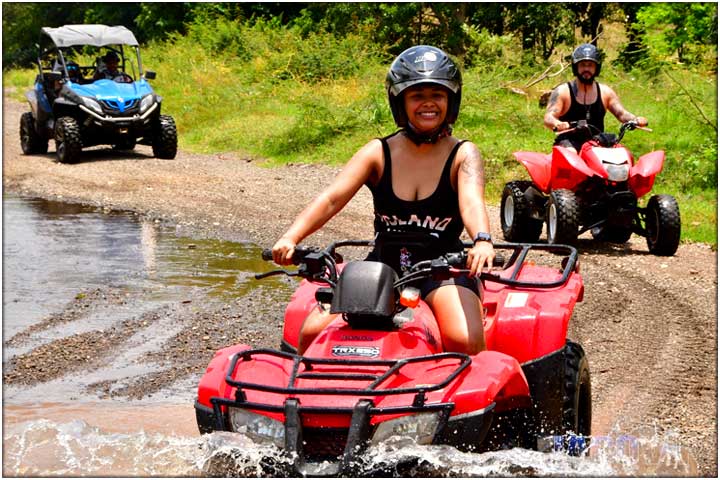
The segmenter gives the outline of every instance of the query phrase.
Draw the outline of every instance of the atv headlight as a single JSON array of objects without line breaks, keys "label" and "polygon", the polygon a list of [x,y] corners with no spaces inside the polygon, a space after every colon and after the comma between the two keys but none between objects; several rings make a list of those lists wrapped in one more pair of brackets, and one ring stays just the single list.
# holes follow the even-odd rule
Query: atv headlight
[{"label": "atv headlight", "polygon": [[412,439],[416,444],[421,445],[431,444],[435,434],[440,418],[439,412],[433,412],[406,416],[386,421],[378,425],[371,441],[372,444],[377,444],[384,441],[393,436],[398,436]]},{"label": "atv headlight", "polygon": [[608,174],[608,180],[613,181],[619,182],[627,180],[629,175],[629,167],[626,165],[616,165],[605,163],[604,165]]},{"label": "atv headlight", "polygon": [[99,103],[94,99],[90,97],[82,97],[83,103],[89,108],[101,114],[103,113],[103,111]]},{"label": "atv headlight", "polygon": [[266,443],[271,442],[280,448],[284,447],[285,441],[285,429],[283,423],[268,417],[239,408],[229,407],[229,414],[232,431],[246,435],[254,441],[258,443]]},{"label": "atv headlight", "polygon": [[154,96],[153,94],[149,94],[142,98],[142,99],[140,103],[140,113],[143,113],[154,104]]}]

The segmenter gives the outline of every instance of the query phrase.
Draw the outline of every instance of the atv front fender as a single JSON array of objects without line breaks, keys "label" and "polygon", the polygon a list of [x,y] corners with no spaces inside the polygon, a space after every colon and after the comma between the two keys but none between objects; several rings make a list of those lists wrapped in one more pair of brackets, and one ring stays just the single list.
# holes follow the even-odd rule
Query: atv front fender
[{"label": "atv front fender", "polygon": [[226,398],[230,397],[230,391],[232,387],[228,386],[225,380],[231,357],[235,354],[252,348],[247,345],[240,344],[222,349],[216,352],[200,382],[198,389],[198,403],[210,408],[212,408],[211,397],[221,397]]},{"label": "atv front fender", "polygon": [[549,189],[551,177],[551,155],[534,152],[520,151],[512,153],[516,159],[525,166],[532,180],[539,190],[545,193],[549,193]]},{"label": "atv front fender", "polygon": [[655,176],[662,170],[665,158],[665,151],[654,151],[644,155],[639,158],[637,163],[631,167],[629,174],[629,187],[635,194],[639,198],[646,194],[651,190],[654,183]]},{"label": "atv front fender", "polygon": [[575,187],[589,177],[597,176],[598,174],[590,168],[582,158],[578,154],[567,148],[559,146],[554,146],[552,153],[551,179],[549,187],[554,190],[559,189],[566,189],[574,191]]}]

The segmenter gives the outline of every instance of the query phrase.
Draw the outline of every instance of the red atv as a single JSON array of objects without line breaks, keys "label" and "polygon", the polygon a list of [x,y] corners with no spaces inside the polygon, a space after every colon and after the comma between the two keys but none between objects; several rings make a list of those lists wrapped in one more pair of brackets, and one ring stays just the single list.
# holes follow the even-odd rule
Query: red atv
[{"label": "red atv", "polygon": [[[483,273],[486,350],[473,356],[444,351],[438,326],[432,313],[411,283],[427,277],[442,279],[467,274],[465,250],[418,263],[400,279],[390,266],[378,262],[360,261],[343,262],[336,253],[337,247],[367,247],[385,241],[380,237],[374,241],[340,241],[322,250],[297,247],[295,257],[298,271],[275,270],[256,277],[282,274],[304,278],[286,309],[282,350],[254,349],[247,345],[236,345],[218,351],[200,381],[195,409],[200,432],[225,431],[241,432],[257,442],[274,444],[286,453],[293,470],[289,475],[328,476],[358,473],[359,455],[365,448],[396,436],[409,437],[418,444],[447,444],[466,451],[483,451],[513,447],[536,448],[551,435],[561,436],[570,431],[585,436],[591,433],[591,388],[588,362],[581,345],[565,339],[574,304],[583,298],[583,281],[578,272],[577,251],[569,246],[502,244],[494,248],[511,253],[500,269]],[[327,303],[336,317],[300,357],[295,353],[301,323],[318,302]],[[265,261],[273,258],[267,249],[263,254]]]},{"label": "red atv", "polygon": [[654,151],[642,156],[636,162],[630,151],[620,143],[625,133],[638,127],[635,121],[623,123],[618,135],[601,132],[583,120],[570,123],[573,129],[586,130],[593,138],[584,143],[579,153],[561,146],[554,146],[550,155],[532,152],[515,152],[514,156],[525,166],[533,181],[514,181],[507,183],[503,191],[500,212],[502,228],[505,240],[513,242],[538,242],[544,221],[547,225],[547,239],[550,244],[574,244],[579,235],[589,230],[595,239],[615,243],[626,243],[633,232],[646,238],[649,251],[655,255],[672,256],[678,248],[681,230],[680,212],[676,199],[670,195],[653,195],[645,208],[638,207],[638,199],[651,190],[656,176],[662,169],[665,157],[664,151]]}]

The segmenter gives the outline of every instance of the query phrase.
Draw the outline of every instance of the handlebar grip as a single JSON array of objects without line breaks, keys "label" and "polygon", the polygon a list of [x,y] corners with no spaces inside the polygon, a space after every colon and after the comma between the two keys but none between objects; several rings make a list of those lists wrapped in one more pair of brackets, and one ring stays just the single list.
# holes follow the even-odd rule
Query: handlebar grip
[{"label": "handlebar grip", "polygon": [[500,267],[504,266],[506,259],[504,255],[496,253],[496,254],[493,260],[493,266],[496,267]]},{"label": "handlebar grip", "polygon": [[267,261],[272,261],[273,259],[272,250],[270,249],[263,249],[262,252],[262,260]]}]

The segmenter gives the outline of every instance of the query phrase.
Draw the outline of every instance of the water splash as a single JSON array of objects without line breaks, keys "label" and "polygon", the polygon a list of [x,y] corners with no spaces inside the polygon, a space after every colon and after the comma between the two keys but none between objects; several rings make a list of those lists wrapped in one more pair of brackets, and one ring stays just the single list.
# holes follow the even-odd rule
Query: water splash
[{"label": "water splash", "polygon": [[[107,433],[80,420],[64,423],[38,420],[8,426],[4,432],[3,472],[4,476],[49,476],[200,477],[293,477],[292,459],[273,446],[259,445],[243,435],[227,432],[216,432],[208,435],[187,437],[140,432],[132,433]],[[394,438],[368,449],[352,463],[354,477],[505,477],[530,476],[534,477],[697,476],[697,466],[689,451],[677,445],[678,435],[659,433],[650,428],[641,436],[622,435],[595,437],[586,455],[575,458],[558,452],[546,453],[521,449],[482,453],[467,453],[448,446],[420,446],[406,440]]]}]

